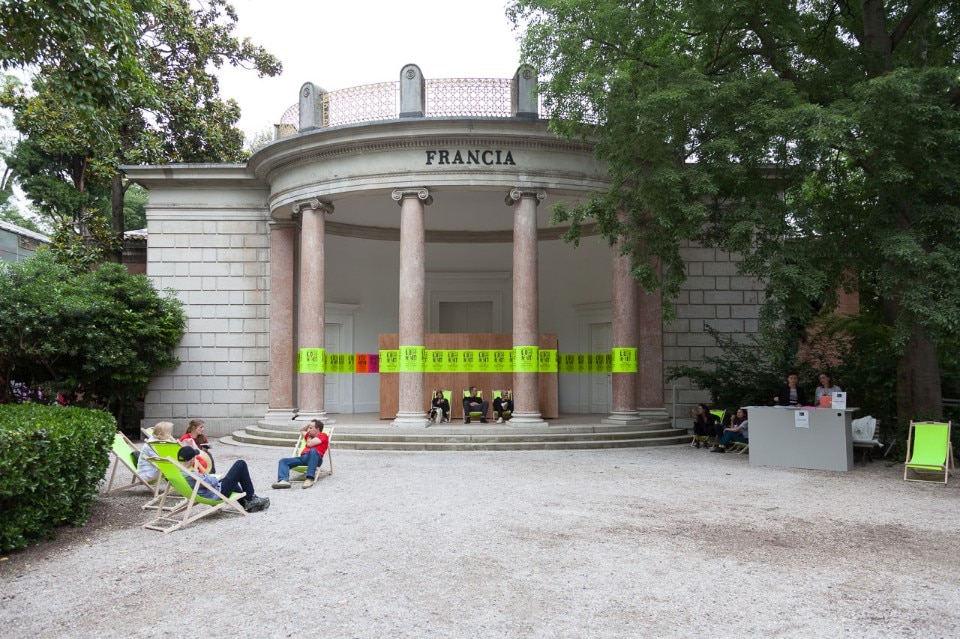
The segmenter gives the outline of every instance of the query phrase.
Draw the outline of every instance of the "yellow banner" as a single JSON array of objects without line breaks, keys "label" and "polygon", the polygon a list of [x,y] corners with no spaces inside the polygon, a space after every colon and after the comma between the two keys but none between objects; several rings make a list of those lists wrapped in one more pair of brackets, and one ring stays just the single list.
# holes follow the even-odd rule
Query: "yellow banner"
[{"label": "yellow banner", "polygon": [[634,373],[638,371],[637,352],[637,348],[612,348],[612,355],[613,362],[612,367],[612,372],[617,373]]},{"label": "yellow banner", "polygon": [[514,354],[514,372],[527,373],[534,373],[538,372],[539,362],[538,354],[539,346],[515,346],[513,350]]},{"label": "yellow banner", "polygon": [[400,372],[423,372],[424,368],[426,351],[424,346],[406,346],[400,345]]},{"label": "yellow banner", "polygon": [[398,373],[400,369],[399,360],[399,350],[379,350],[379,373]]},{"label": "yellow banner", "polygon": [[300,348],[298,354],[298,373],[325,373],[325,348]]},{"label": "yellow banner", "polygon": [[540,373],[558,373],[557,351],[550,349],[543,349],[539,351],[538,358],[539,356],[538,369]]}]

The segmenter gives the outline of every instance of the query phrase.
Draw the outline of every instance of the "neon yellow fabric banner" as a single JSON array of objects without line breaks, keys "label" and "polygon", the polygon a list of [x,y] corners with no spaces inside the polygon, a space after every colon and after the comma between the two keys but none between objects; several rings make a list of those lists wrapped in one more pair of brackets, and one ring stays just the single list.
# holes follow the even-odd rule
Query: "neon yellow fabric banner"
[{"label": "neon yellow fabric banner", "polygon": [[400,371],[399,360],[399,350],[379,350],[379,373],[397,373]]},{"label": "neon yellow fabric banner", "polygon": [[634,373],[638,371],[637,362],[637,348],[612,348],[612,355],[613,361],[612,368],[612,372],[617,373]]},{"label": "neon yellow fabric banner", "polygon": [[514,372],[527,373],[534,373],[538,372],[539,360],[538,356],[539,346],[515,346],[513,350],[514,352]]},{"label": "neon yellow fabric banner", "polygon": [[489,350],[478,350],[476,356],[475,371],[483,373],[492,371],[492,358],[493,351]]},{"label": "neon yellow fabric banner", "polygon": [[300,348],[298,354],[298,373],[325,373],[325,348]]},{"label": "neon yellow fabric banner", "polygon": [[429,373],[442,373],[446,372],[446,364],[445,351],[441,350],[426,350],[426,363],[424,372]]},{"label": "neon yellow fabric banner", "polygon": [[445,367],[443,372],[448,373],[454,373],[461,372],[460,357],[460,351],[456,350],[448,350],[444,352],[443,350],[445,359]]},{"label": "neon yellow fabric banner", "polygon": [[424,346],[406,346],[400,345],[400,372],[423,372],[424,368],[426,351]]},{"label": "neon yellow fabric banner", "polygon": [[538,368],[539,372],[546,373],[554,373],[558,372],[557,351],[550,349],[539,350],[538,358],[539,356]]}]

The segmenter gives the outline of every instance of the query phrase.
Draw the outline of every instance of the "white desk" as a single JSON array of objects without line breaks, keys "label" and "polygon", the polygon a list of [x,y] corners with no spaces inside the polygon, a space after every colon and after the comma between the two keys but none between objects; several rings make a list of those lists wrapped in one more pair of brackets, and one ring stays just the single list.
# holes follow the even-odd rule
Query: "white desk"
[{"label": "white desk", "polygon": [[[849,471],[853,469],[852,415],[857,409],[800,408],[747,406],[749,422],[749,452],[751,465],[775,466],[824,470]],[[799,411],[805,411],[806,419],[801,415]]]}]

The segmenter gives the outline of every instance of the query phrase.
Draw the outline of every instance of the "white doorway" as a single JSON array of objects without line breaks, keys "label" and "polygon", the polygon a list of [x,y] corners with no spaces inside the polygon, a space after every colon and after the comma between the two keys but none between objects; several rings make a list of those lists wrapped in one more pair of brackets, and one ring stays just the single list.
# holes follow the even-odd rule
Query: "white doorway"
[{"label": "white doorway", "polygon": [[[591,413],[609,413],[612,402],[612,373],[606,372],[595,372],[590,375],[591,382],[589,386],[590,390],[589,408]],[[609,321],[602,323],[591,323],[588,327],[590,339],[590,353],[611,353],[612,341],[612,325]]]},{"label": "white doorway", "polygon": [[[325,343],[324,347],[327,354],[350,354],[354,352],[353,337],[353,317],[358,305],[327,303],[325,307]],[[354,374],[330,373],[324,375],[324,410],[328,413],[354,413]]]}]

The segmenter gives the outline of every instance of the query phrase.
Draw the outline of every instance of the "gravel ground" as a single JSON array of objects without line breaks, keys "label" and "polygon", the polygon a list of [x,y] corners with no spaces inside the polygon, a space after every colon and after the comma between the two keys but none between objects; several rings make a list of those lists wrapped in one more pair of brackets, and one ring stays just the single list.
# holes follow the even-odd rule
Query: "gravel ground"
[{"label": "gravel ground", "polygon": [[334,451],[335,473],[309,490],[270,490],[280,449],[220,446],[216,450],[221,471],[240,455],[249,461],[258,493],[272,498],[272,508],[243,518],[216,514],[169,535],[142,529],[144,491],[99,499],[87,527],[63,530],[57,539],[0,560],[0,637],[24,637],[455,637],[956,637],[960,631],[960,482],[928,485],[902,481],[902,466],[873,461],[848,473],[751,467],[746,455],[719,455],[684,447],[612,450],[466,453],[393,453]]}]

